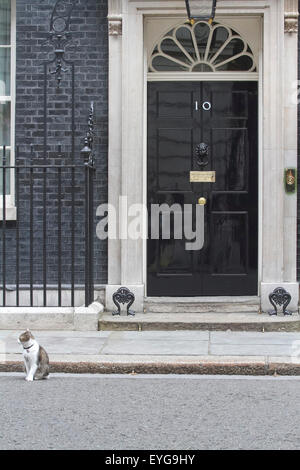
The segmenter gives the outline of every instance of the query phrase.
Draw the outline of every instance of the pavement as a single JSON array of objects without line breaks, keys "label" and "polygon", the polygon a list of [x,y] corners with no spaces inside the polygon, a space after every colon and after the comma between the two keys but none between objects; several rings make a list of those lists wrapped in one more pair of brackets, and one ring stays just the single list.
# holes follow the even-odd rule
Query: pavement
[{"label": "pavement", "polygon": [[[300,375],[300,332],[263,332],[205,331],[95,331],[88,332],[68,331],[37,331],[34,336],[47,351],[50,358],[51,372],[80,373],[108,373],[137,374],[146,373],[181,374],[282,375]],[[16,341],[21,331],[1,330],[0,335],[0,372],[18,372],[23,370],[22,349]]]}]

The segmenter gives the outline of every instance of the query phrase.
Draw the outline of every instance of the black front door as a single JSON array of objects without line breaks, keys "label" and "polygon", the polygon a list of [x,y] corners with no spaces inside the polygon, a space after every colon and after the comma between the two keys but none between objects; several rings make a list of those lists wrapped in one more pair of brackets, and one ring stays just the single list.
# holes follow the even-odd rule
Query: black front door
[{"label": "black front door", "polygon": [[[258,106],[256,82],[154,82],[148,84],[148,216],[149,235],[147,253],[147,296],[207,296],[230,295],[257,295],[258,239]],[[194,215],[199,198],[205,198],[204,215],[204,246],[197,250],[186,250],[186,238],[174,237],[173,220],[175,216],[171,217],[171,230],[169,239],[162,234],[160,225],[158,237],[151,238],[151,205],[169,204],[191,207]],[[190,171],[215,171],[215,182],[190,182]],[[200,156],[195,151],[200,142],[208,146],[208,154]]]}]

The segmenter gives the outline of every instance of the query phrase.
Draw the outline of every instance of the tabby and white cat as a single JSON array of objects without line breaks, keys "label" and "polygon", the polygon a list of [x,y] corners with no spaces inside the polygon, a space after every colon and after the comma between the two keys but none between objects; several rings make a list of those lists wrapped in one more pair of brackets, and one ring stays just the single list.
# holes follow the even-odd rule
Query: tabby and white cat
[{"label": "tabby and white cat", "polygon": [[23,347],[23,354],[26,372],[25,380],[28,381],[47,379],[49,375],[49,358],[47,353],[43,347],[39,345],[32,334],[28,328],[25,332],[20,335],[18,341]]}]

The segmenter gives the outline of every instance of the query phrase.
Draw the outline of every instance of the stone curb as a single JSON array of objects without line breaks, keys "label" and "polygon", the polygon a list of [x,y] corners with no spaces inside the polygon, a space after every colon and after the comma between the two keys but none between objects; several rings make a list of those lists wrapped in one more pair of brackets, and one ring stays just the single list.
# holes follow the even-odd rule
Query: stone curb
[{"label": "stone curb", "polygon": [[[253,362],[249,363],[240,363],[236,362],[232,363],[213,362],[199,363],[166,363],[156,362],[148,363],[115,363],[105,362],[101,363],[85,362],[52,362],[50,365],[50,372],[55,373],[75,373],[82,374],[86,373],[93,374],[188,374],[211,375],[242,375],[265,376],[275,375],[296,376],[300,375],[300,364],[269,362],[271,363]],[[8,361],[0,363],[0,372],[23,372],[23,363],[16,361]]]}]

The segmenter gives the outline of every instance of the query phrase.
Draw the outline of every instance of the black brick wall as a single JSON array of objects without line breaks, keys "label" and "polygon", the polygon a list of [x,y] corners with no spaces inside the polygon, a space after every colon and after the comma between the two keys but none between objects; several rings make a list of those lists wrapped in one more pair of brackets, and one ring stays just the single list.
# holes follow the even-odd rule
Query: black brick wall
[{"label": "black brick wall", "polygon": [[[300,148],[300,110],[298,105],[298,206],[297,213],[298,211],[297,232],[297,238],[298,242],[297,253],[297,278],[299,282],[300,280],[300,186],[299,188],[300,180],[300,158],[299,154]],[[298,76],[299,78],[300,66],[300,34],[298,34]],[[300,2],[299,0],[298,5],[299,11],[300,9]],[[299,22],[299,29],[300,27],[300,20]],[[299,92],[299,88],[298,86],[298,90]]]},{"label": "black brick wall", "polygon": [[[96,152],[95,209],[99,203],[107,202],[107,77],[108,59],[107,36],[107,0],[78,0],[71,19],[72,43],[67,49],[66,58],[75,63],[75,93],[76,113],[75,158],[80,163],[80,152],[86,127],[87,114],[91,100],[95,102],[96,118]],[[42,63],[51,57],[50,48],[44,45],[49,29],[51,13],[56,0],[17,0],[17,56],[16,79],[16,145],[21,146],[20,159],[22,164],[29,161],[29,147],[31,143],[38,149],[42,150],[44,127],[43,69]],[[70,73],[66,72],[61,92],[57,93],[54,87],[55,79],[49,84],[47,110],[49,157],[48,162],[57,163],[57,142],[61,142],[63,149],[63,162],[71,163],[70,148]],[[29,209],[28,178],[23,180],[20,195],[20,231],[21,240],[20,281],[23,285],[29,282]],[[42,279],[42,236],[41,191],[35,190],[34,224],[35,230],[34,259],[34,283],[41,284]],[[82,207],[78,202],[76,222],[76,282],[83,282],[84,253],[83,238],[84,225]],[[6,240],[7,282],[14,284],[15,280],[16,249],[15,238],[15,222],[7,222]],[[95,239],[95,279],[97,283],[107,283],[107,244]],[[48,244],[49,250],[47,264],[49,283],[56,281],[56,244],[52,231],[48,229]],[[69,269],[70,223],[68,219],[63,225],[64,281],[68,281]],[[297,274],[300,281],[300,187],[298,184],[298,235]],[[55,207],[48,204],[48,224],[55,226]],[[83,197],[83,179],[79,177],[76,186],[78,201]],[[48,186],[48,198],[51,199],[51,190],[55,200],[56,182],[55,175]],[[65,188],[67,194],[71,183],[66,175]],[[35,163],[39,162],[41,152],[36,154]],[[300,130],[300,113],[298,113],[298,125]],[[298,171],[298,180],[300,183],[300,171]],[[300,145],[300,131],[298,141]]]},{"label": "black brick wall", "polygon": [[[108,58],[107,35],[107,0],[78,0],[71,17],[72,44],[67,47],[66,59],[75,63],[75,159],[77,164],[81,162],[80,150],[83,146],[90,102],[94,101],[96,117],[96,137],[95,141],[96,161],[95,194],[94,198],[95,212],[97,205],[107,201],[107,80]],[[29,164],[30,152],[30,144],[35,145],[34,164],[43,163],[44,110],[43,73],[43,63],[53,57],[52,49],[44,45],[49,30],[51,14],[56,0],[17,0],[17,55],[16,78],[16,145],[20,147],[20,164]],[[48,136],[47,163],[71,162],[71,76],[69,67],[64,76],[60,92],[55,89],[55,77],[51,75],[47,90],[47,110]],[[47,275],[49,284],[56,282],[57,250],[57,206],[56,202],[57,178],[54,172],[48,182],[47,207],[47,233],[48,241]],[[20,283],[26,285],[29,281],[29,198],[28,173],[22,172],[19,212],[21,242]],[[42,181],[35,178],[34,195],[34,284],[42,284]],[[83,210],[84,192],[83,175],[79,170],[76,187],[76,283],[83,283],[84,255],[83,235],[84,231],[84,215]],[[70,172],[63,172],[62,177],[64,206],[63,210],[62,241],[63,282],[68,282],[70,262]],[[107,283],[107,244],[95,238],[95,283]],[[15,241],[15,222],[7,222],[7,252],[8,282],[14,284],[15,280],[16,246]],[[57,142],[62,144],[62,157],[57,155]]]}]

